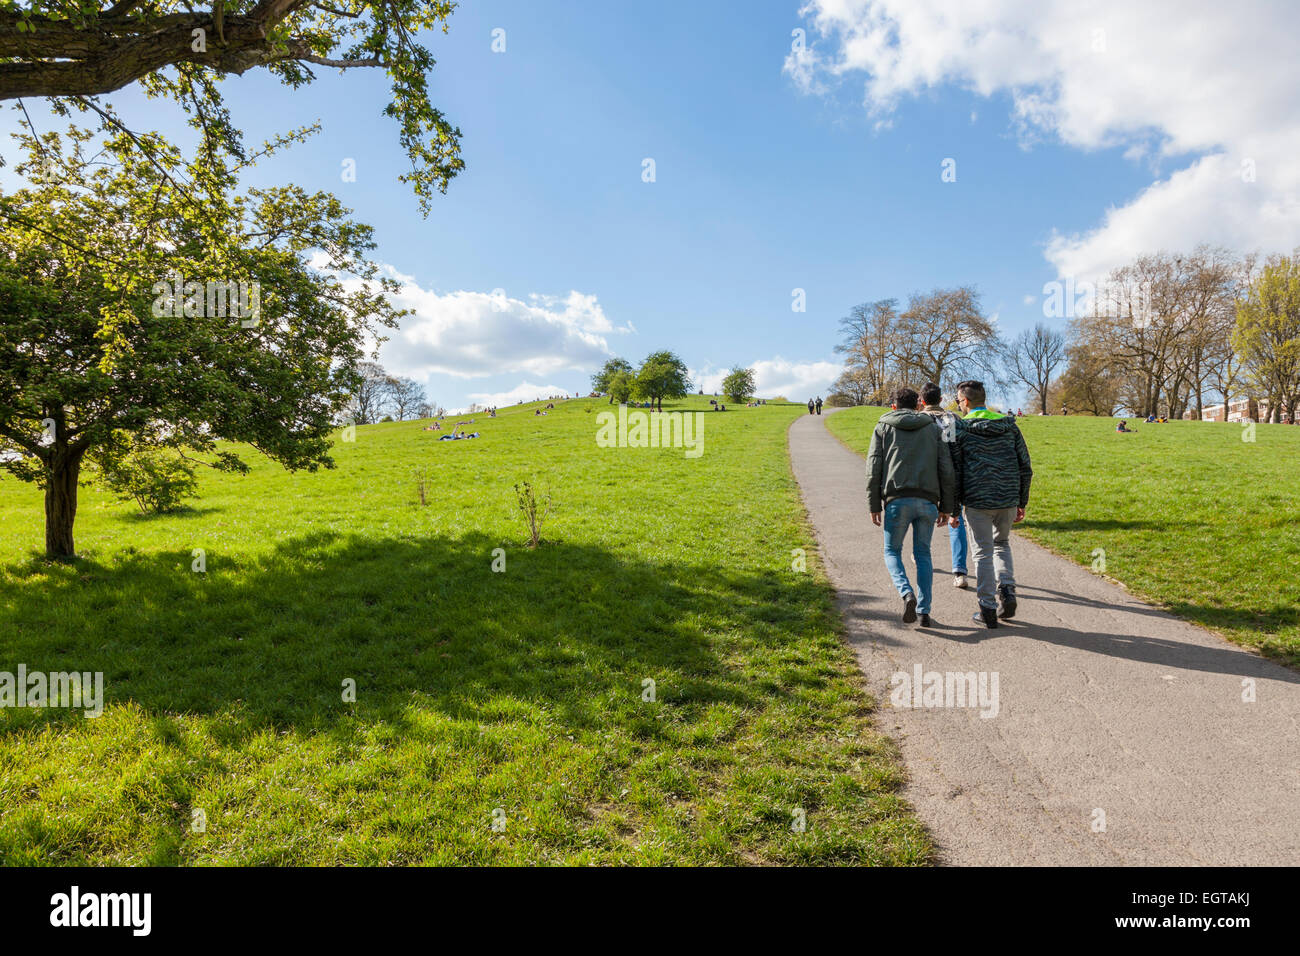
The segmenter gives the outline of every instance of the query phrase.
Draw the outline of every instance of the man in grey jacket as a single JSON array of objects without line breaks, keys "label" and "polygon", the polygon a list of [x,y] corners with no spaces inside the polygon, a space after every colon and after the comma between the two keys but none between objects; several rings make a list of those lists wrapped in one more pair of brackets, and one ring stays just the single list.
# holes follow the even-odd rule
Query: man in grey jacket
[{"label": "man in grey jacket", "polygon": [[956,439],[951,451],[957,478],[957,497],[973,536],[979,610],[972,620],[989,628],[998,627],[998,601],[1001,597],[1001,618],[1012,618],[1017,611],[1014,571],[1010,542],[1011,526],[1025,517],[1033,472],[1026,444],[1014,419],[986,409],[984,384],[974,380],[958,383],[958,402],[965,416],[957,421]]},{"label": "man in grey jacket", "polygon": [[[922,627],[931,626],[933,570],[930,543],[934,527],[943,525],[955,510],[955,473],[947,442],[943,442],[940,425],[930,416],[916,411],[918,394],[910,388],[899,388],[893,395],[894,410],[882,416],[874,429],[867,460],[869,507],[873,523],[884,530],[884,560],[903,602],[902,622],[916,622],[919,608]],[[908,577],[900,554],[907,529],[911,528],[919,601]]]}]

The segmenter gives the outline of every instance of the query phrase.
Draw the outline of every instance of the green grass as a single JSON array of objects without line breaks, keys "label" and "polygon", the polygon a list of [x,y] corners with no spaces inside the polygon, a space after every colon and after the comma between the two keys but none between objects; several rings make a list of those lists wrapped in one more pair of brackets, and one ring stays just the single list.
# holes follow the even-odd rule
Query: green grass
[{"label": "green grass", "polygon": [[[1115,420],[1076,416],[1028,417],[1020,421],[1035,466],[1030,505],[1022,530],[1028,537],[1090,568],[1099,548],[1105,552],[1105,573],[1143,597],[1188,620],[1213,629],[1234,641],[1290,664],[1300,666],[1300,523],[1300,427],[1257,425],[1253,442],[1243,441],[1244,429],[1240,424],[1183,422],[1135,425],[1135,435],[1115,434]],[[864,456],[881,409],[859,408],[838,412],[827,420],[829,429]]]},{"label": "green grass", "polygon": [[[416,422],[359,428],[354,443],[337,445],[337,470],[291,475],[252,454],[249,476],[202,475],[202,497],[187,512],[147,519],[95,489],[83,490],[73,566],[44,562],[40,492],[11,478],[0,479],[0,669],[104,671],[107,708],[97,720],[57,709],[0,709],[0,863],[19,864],[926,863],[932,856],[926,834],[897,795],[901,770],[889,740],[877,733],[823,573],[791,571],[792,549],[813,547],[787,461],[784,433],[801,405],[738,409],[705,418],[703,457],[687,460],[680,449],[598,449],[594,438],[601,401],[574,400],[539,418],[529,405],[476,421],[480,440],[440,444]],[[538,551],[527,550],[512,486],[523,479],[550,490],[556,503]],[[432,502],[417,504],[413,472],[423,465],[433,475]],[[790,828],[795,807],[807,812],[807,832]],[[207,814],[206,833],[191,832],[193,810]],[[197,548],[206,551],[206,574],[190,570]],[[490,570],[497,547],[506,549],[505,573]],[[356,703],[341,699],[344,680],[356,680]],[[656,681],[657,701],[642,700],[646,678]],[[503,833],[490,827],[497,808],[506,813]]]}]

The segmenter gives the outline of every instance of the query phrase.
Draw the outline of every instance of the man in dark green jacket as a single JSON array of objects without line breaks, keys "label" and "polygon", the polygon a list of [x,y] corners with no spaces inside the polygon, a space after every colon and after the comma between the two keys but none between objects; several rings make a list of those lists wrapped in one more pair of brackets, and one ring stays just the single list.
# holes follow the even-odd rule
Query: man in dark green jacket
[{"label": "man in dark green jacket", "polygon": [[952,455],[957,481],[957,497],[973,537],[979,609],[973,620],[990,628],[998,627],[998,600],[1000,596],[1002,618],[1014,617],[1017,607],[1010,534],[1013,523],[1023,520],[1028,503],[1032,471],[1027,447],[1014,419],[986,409],[985,387],[979,381],[964,381],[957,386],[958,402],[965,417],[959,420]]},{"label": "man in dark green jacket", "polygon": [[[930,626],[933,574],[931,539],[934,527],[943,525],[955,510],[955,474],[948,446],[934,417],[916,411],[918,393],[910,388],[900,388],[893,395],[894,410],[882,416],[874,429],[867,460],[869,507],[873,523],[884,528],[884,560],[903,602],[902,620],[907,624],[916,621],[919,608],[922,627]],[[908,578],[900,553],[907,529],[911,528],[919,601]]]}]

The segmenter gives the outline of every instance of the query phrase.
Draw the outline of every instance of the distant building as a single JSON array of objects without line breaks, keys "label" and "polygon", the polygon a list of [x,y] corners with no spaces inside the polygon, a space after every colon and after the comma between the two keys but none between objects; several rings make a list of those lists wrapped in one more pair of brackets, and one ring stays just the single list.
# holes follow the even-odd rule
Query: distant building
[{"label": "distant building", "polygon": [[[1212,406],[1204,407],[1202,413],[1202,421],[1229,422],[1241,422],[1251,419],[1250,410],[1251,400],[1241,400],[1227,405],[1225,414],[1225,407],[1222,403]],[[1267,400],[1257,400],[1254,421],[1267,421],[1270,412]],[[1184,418],[1189,420],[1195,418],[1195,408],[1187,410],[1184,414]]]}]

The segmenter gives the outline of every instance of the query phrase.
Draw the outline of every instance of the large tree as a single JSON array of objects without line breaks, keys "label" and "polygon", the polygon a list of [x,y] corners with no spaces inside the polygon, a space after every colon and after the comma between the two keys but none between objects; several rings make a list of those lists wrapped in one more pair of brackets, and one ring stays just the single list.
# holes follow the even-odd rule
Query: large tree
[{"label": "large tree", "polygon": [[636,375],[635,394],[652,402],[661,411],[664,398],[676,399],[685,397],[691,387],[687,368],[683,361],[671,351],[657,351],[648,356],[642,364]]},{"label": "large tree", "polygon": [[867,394],[859,404],[885,404],[887,397],[902,380],[894,360],[893,344],[897,333],[897,299],[886,299],[857,305],[839,322],[842,339],[834,350],[846,356],[846,367],[853,372],[854,381],[864,383]]},{"label": "large tree", "polygon": [[1009,342],[1005,350],[1005,362],[1007,370],[1014,380],[1026,386],[1037,402],[1041,413],[1048,414],[1048,391],[1056,370],[1065,359],[1066,338],[1063,333],[1040,322],[1031,330],[1025,330]]},{"label": "large tree", "polygon": [[614,398],[611,386],[616,377],[621,373],[632,375],[634,370],[631,364],[626,360],[620,357],[614,357],[607,360],[601,368],[592,377],[592,387],[594,391],[609,394],[609,402],[613,404]]},{"label": "large tree", "polygon": [[755,388],[755,374],[752,368],[733,367],[723,381],[722,386],[723,393],[734,405],[744,402],[754,394]]},{"label": "large tree", "polygon": [[1284,405],[1290,416],[1295,417],[1300,399],[1300,249],[1292,256],[1275,255],[1268,258],[1238,305],[1235,343],[1244,360],[1252,381],[1269,399],[1269,416],[1272,421],[1281,421]]},{"label": "large tree", "polygon": [[346,416],[353,424],[364,425],[377,423],[393,403],[397,379],[392,376],[376,361],[364,361],[358,363],[356,385],[351,394]]},{"label": "large tree", "polygon": [[896,319],[890,345],[891,355],[902,379],[940,384],[959,376],[976,373],[990,375],[995,372],[992,361],[996,334],[992,322],[983,315],[978,292],[972,287],[965,286],[914,294],[909,299],[908,306]]},{"label": "large tree", "polygon": [[846,368],[835,381],[832,386],[832,393],[827,399],[832,406],[860,406],[870,404],[877,393],[877,387],[873,384],[865,367],[860,365],[853,365]]},{"label": "large tree", "polygon": [[392,380],[391,393],[391,398],[396,420],[404,421],[408,414],[415,415],[422,404],[426,403],[426,395],[422,385],[410,378],[397,377]]},{"label": "large tree", "polygon": [[387,298],[397,288],[366,255],[373,246],[371,228],[353,221],[335,197],[290,186],[232,191],[233,171],[202,155],[188,163],[161,139],[122,133],[103,141],[75,128],[66,135],[20,136],[29,159],[18,168],[30,184],[7,198],[0,221],[0,439],[21,453],[2,467],[45,491],[46,553],[51,558],[73,557],[78,475],[85,457],[126,435],[136,444],[159,444],[211,453],[224,468],[246,467],[221,439],[246,443],[292,470],[329,467],[334,421],[355,388],[365,340],[400,317]]},{"label": "large tree", "polygon": [[382,112],[398,122],[400,141],[410,160],[410,170],[399,178],[411,185],[426,213],[433,190],[443,191],[462,167],[459,132],[430,101],[427,77],[436,61],[416,37],[422,30],[445,29],[455,5],[451,0],[214,0],[209,7],[178,0],[41,0],[25,5],[13,0],[0,0],[0,100],[50,96],[55,110],[90,109],[113,126],[132,125],[115,116],[96,98],[135,83],[149,96],[170,99],[181,105],[211,144],[243,158],[238,128],[228,115],[219,90],[220,79],[262,67],[294,90],[315,80],[314,67],[384,71],[392,90]]}]

